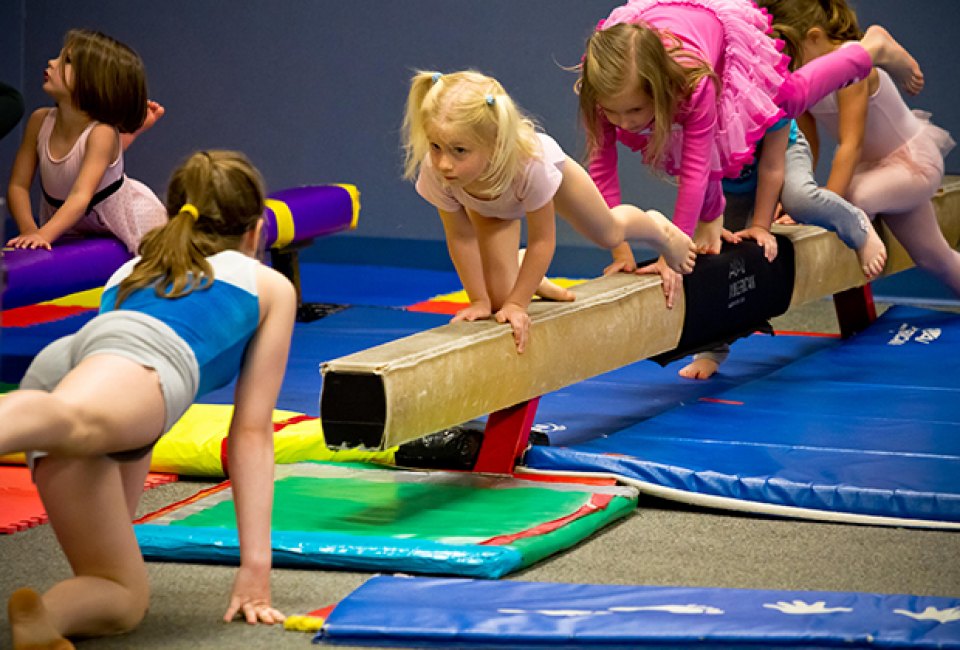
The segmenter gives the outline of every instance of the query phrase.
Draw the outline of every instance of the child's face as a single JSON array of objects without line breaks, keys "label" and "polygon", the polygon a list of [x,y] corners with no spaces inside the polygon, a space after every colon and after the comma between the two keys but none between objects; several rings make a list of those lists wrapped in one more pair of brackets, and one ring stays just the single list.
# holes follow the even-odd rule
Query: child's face
[{"label": "child's face", "polygon": [[50,59],[44,74],[44,79],[43,90],[55,100],[59,100],[65,98],[69,98],[74,80],[73,70],[71,65],[69,52],[62,50],[56,59]]},{"label": "child's face", "polygon": [[610,123],[624,130],[637,133],[646,129],[652,124],[655,115],[653,100],[638,88],[628,88],[613,96],[598,96],[598,103],[603,114]]},{"label": "child's face", "polygon": [[430,155],[431,163],[445,184],[458,187],[473,193],[482,193],[485,188],[478,186],[477,182],[486,169],[489,162],[490,152],[487,148],[461,132],[441,124],[433,124],[427,133],[430,143]]}]

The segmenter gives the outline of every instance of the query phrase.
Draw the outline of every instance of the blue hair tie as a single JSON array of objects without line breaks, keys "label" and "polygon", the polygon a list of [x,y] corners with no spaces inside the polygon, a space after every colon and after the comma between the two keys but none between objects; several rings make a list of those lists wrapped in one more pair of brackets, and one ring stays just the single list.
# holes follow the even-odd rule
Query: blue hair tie
[{"label": "blue hair tie", "polygon": [[495,104],[495,99],[493,95],[492,94],[488,94],[485,98],[486,104],[491,106]]},{"label": "blue hair tie", "polygon": [[435,85],[440,79],[442,75],[443,74],[439,72],[435,72],[432,76],[432,81]]}]

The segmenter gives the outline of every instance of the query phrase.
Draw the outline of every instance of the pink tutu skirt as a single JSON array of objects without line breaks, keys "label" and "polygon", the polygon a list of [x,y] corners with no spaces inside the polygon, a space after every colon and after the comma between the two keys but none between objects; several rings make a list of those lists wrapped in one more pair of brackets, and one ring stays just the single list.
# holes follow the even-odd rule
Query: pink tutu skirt
[{"label": "pink tutu skirt", "polygon": [[856,168],[857,174],[889,166],[900,166],[912,174],[925,178],[932,184],[934,192],[941,183],[945,168],[944,159],[956,144],[950,133],[930,121],[930,113],[920,110],[912,110],[913,114],[921,124],[919,131],[905,143],[884,157],[874,161],[862,161]]},{"label": "pink tutu skirt", "polygon": [[[772,17],[749,0],[628,0],[627,4],[617,7],[598,27],[602,29],[621,23],[643,23],[648,9],[664,6],[678,6],[702,9],[713,14],[723,27],[723,51],[719,68],[714,70],[721,82],[717,111],[716,145],[709,166],[710,178],[736,177],[744,165],[752,161],[756,144],[766,134],[766,130],[785,114],[775,101],[779,89],[789,74],[788,68],[789,58],[782,54],[783,43],[770,37]],[[674,128],[664,156],[664,171],[677,176],[681,165],[682,129]],[[646,136],[638,135],[628,145],[637,150],[645,147]],[[654,28],[674,32],[669,25],[651,24]]]}]

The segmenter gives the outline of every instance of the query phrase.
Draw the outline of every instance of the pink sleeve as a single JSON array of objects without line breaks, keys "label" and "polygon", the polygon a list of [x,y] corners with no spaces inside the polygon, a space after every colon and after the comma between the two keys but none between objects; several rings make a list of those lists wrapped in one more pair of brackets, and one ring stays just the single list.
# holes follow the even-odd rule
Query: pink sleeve
[{"label": "pink sleeve", "polygon": [[684,106],[678,120],[683,130],[683,140],[680,163],[679,186],[673,220],[676,225],[691,237],[699,220],[711,220],[719,215],[703,214],[708,184],[721,184],[719,179],[710,180],[709,175],[710,161],[714,153],[716,133],[716,98],[714,86],[710,79],[704,78]]},{"label": "pink sleeve", "polygon": [[616,134],[616,128],[611,123],[601,116],[600,120],[601,130],[601,141],[598,150],[594,152],[588,167],[589,174],[600,191],[608,206],[613,207],[621,204],[621,193],[618,174],[618,158]]}]

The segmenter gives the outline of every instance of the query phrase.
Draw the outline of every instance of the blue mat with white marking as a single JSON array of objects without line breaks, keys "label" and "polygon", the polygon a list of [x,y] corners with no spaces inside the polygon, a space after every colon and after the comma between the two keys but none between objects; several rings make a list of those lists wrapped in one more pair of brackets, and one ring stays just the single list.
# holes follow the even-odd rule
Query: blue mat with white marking
[{"label": "blue mat with white marking", "polygon": [[[656,416],[615,431],[604,431],[569,446],[536,446],[526,455],[531,468],[614,474],[654,494],[683,501],[738,510],[830,520],[960,529],[960,315],[896,306],[860,335],[803,357],[764,377],[676,406]],[[567,391],[577,418],[590,418],[591,401],[579,399],[576,386]],[[540,414],[562,423],[564,414]]]},{"label": "blue mat with white marking", "polygon": [[710,647],[733,648],[864,647],[960,648],[960,598],[949,598],[859,593],[567,584],[378,576],[367,581],[334,608],[315,641],[364,646],[511,648],[549,647],[554,648],[647,648]]}]

